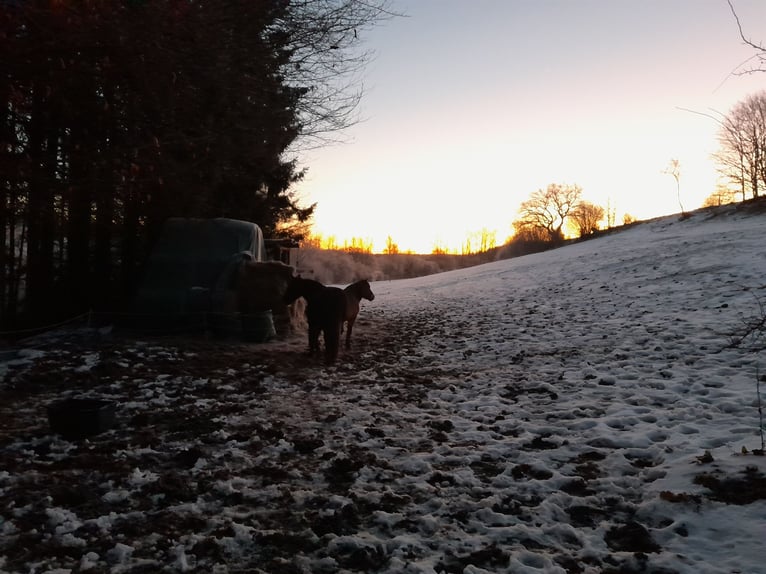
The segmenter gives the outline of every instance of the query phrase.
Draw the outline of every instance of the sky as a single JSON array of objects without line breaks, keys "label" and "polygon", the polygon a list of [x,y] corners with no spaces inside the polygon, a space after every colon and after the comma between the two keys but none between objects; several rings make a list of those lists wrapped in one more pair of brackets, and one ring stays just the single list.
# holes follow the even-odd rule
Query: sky
[{"label": "sky", "polygon": [[[766,88],[766,74],[732,75],[755,51],[743,44],[727,0],[393,0],[392,9],[404,16],[392,18],[365,33],[363,47],[374,54],[362,77],[365,94],[359,110],[360,121],[342,134],[343,143],[301,152],[299,161],[309,172],[296,190],[303,204],[317,203],[313,232],[342,244],[356,238],[382,252],[389,236],[401,251],[429,253],[436,247],[458,250],[483,230],[501,244],[511,235],[520,204],[534,192],[555,183],[581,186],[584,200],[613,209],[619,224],[625,214],[644,219],[696,208],[716,189],[717,175],[711,155],[718,149],[716,121],[702,114],[724,114],[745,97]],[[766,3],[761,0],[733,0],[746,35],[760,43],[766,38]],[[673,158],[680,162],[680,204],[675,179],[663,172]]]}]

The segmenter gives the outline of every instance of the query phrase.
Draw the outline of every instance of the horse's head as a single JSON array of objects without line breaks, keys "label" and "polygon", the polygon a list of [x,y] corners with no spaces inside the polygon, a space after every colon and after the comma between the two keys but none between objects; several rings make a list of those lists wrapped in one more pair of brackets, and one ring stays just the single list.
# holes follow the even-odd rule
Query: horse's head
[{"label": "horse's head", "polygon": [[293,277],[288,283],[283,296],[283,304],[290,305],[303,295],[302,280],[300,275]]},{"label": "horse's head", "polygon": [[375,297],[371,289],[370,284],[368,280],[361,280],[355,283],[356,288],[359,298],[363,298],[370,301],[374,300]]}]

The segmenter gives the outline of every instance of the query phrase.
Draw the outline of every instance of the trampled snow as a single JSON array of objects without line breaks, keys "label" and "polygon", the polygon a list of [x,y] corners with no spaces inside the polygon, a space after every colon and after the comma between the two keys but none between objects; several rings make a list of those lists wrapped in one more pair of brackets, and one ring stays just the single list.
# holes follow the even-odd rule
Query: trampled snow
[{"label": "trampled snow", "polygon": [[[0,568],[8,572],[214,572],[555,573],[756,574],[766,572],[765,459],[752,453],[761,447],[756,376],[766,373],[764,354],[731,342],[762,314],[766,290],[766,215],[734,206],[650,221],[613,234],[542,253],[414,279],[372,283],[375,301],[363,303],[352,346],[333,368],[304,356],[305,335],[262,345],[229,345],[173,340],[111,340],[28,346],[0,367],[7,429],[0,431]],[[68,393],[114,399],[119,405],[119,425],[108,432],[74,444],[51,434],[39,413],[43,404]],[[51,372],[60,376],[49,389]]]}]

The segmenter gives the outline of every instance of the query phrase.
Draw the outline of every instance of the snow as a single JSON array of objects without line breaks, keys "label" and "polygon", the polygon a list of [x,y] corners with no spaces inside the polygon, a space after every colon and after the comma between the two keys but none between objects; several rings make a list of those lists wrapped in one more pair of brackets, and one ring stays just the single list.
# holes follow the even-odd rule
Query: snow
[{"label": "snow", "polygon": [[[2,413],[12,424],[1,435],[0,468],[0,569],[9,572],[128,572],[132,569],[189,572],[577,573],[765,574],[766,499],[754,495],[737,504],[713,495],[708,481],[763,477],[766,460],[752,451],[761,448],[756,377],[766,371],[762,354],[730,343],[761,310],[766,293],[765,214],[732,207],[694,213],[690,218],[665,217],[557,250],[414,279],[373,283],[376,300],[364,303],[355,331],[355,346],[333,368],[303,356],[304,338],[243,347],[239,355],[160,340],[89,348],[57,346],[20,348],[0,369],[15,399]],[[122,425],[76,445],[50,434],[43,422],[20,418],[37,400],[59,396],[36,387],[31,399],[18,396],[20,386],[47,362],[55,361],[90,393],[118,401]],[[755,492],[755,483],[734,482],[734,488]],[[91,372],[103,378],[100,386],[85,378]]]}]

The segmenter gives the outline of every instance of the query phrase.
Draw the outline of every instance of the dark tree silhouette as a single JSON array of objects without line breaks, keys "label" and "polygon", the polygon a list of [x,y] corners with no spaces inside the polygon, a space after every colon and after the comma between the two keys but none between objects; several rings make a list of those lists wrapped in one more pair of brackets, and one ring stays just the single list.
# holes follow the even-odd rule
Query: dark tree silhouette
[{"label": "dark tree silhouette", "polygon": [[766,185],[766,91],[761,91],[746,98],[734,106],[730,112],[720,120],[719,139],[720,148],[715,157],[719,165],[719,171],[741,191],[743,201],[749,192],[754,199],[759,196],[762,188]]},{"label": "dark tree silhouette", "polygon": [[304,140],[339,131],[354,121],[353,112],[361,94],[350,79],[365,61],[364,52],[358,54],[359,32],[387,14],[384,3],[335,0],[287,0],[276,2],[183,0],[83,2],[61,0],[56,2],[6,2],[0,10],[0,148],[0,327],[5,329],[59,319],[92,308],[117,308],[128,299],[138,277],[138,271],[163,222],[170,216],[207,217],[224,216],[256,221],[268,236],[286,234],[298,239],[315,207],[301,205],[292,185],[304,176],[294,154]]},{"label": "dark tree silhouette", "polygon": [[600,222],[604,219],[605,211],[603,207],[585,201],[581,201],[575,206],[570,215],[572,221],[577,230],[580,238],[596,233],[599,229]]}]

